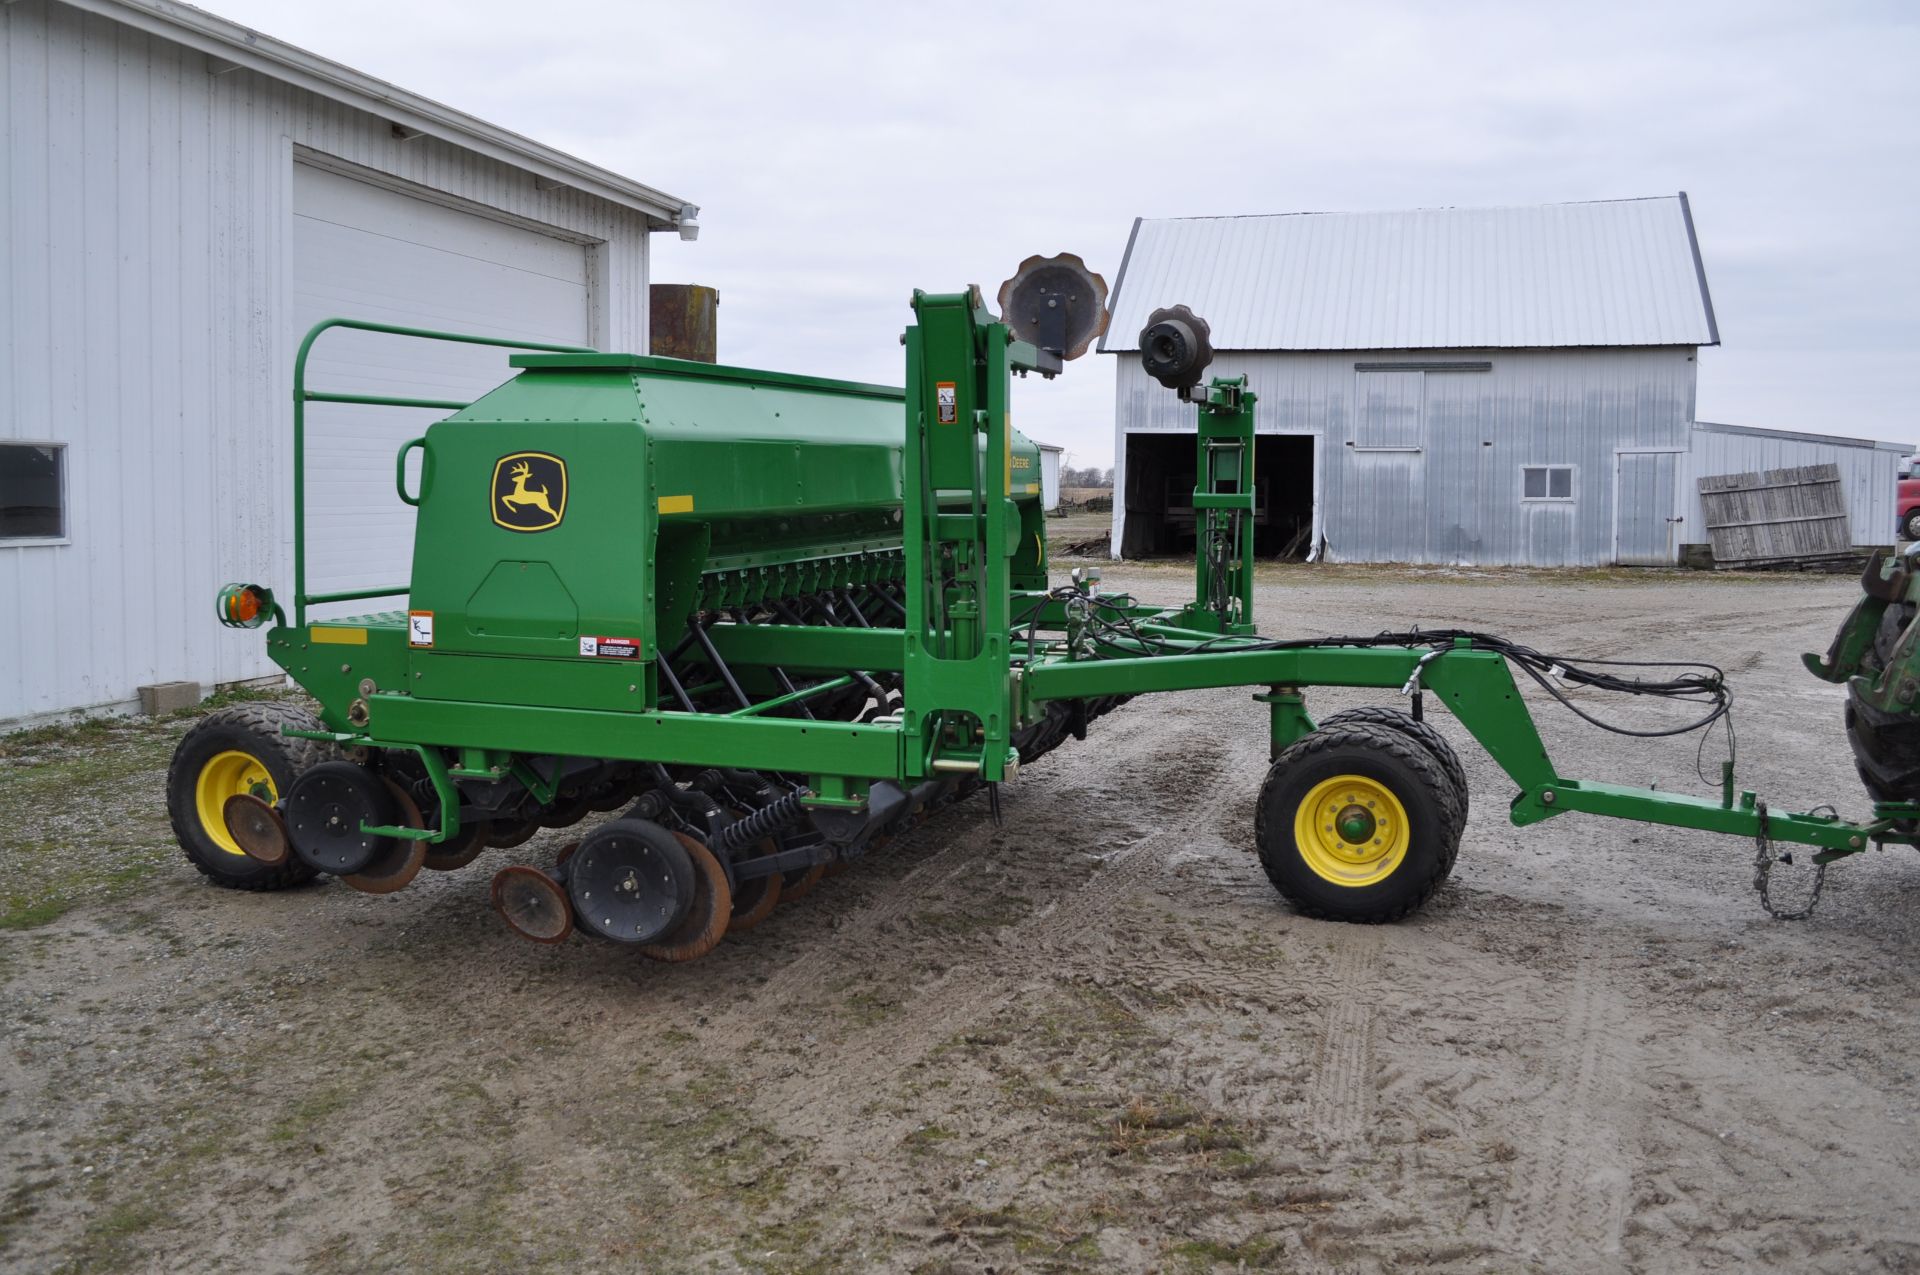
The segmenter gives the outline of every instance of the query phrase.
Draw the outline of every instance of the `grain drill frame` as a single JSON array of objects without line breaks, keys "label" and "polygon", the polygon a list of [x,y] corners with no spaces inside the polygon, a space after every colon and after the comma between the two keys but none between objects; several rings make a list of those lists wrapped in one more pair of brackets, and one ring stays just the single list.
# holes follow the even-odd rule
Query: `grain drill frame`
[{"label": "grain drill frame", "polygon": [[[495,876],[494,905],[523,936],[555,943],[579,927],[669,961],[694,957],[949,801],[997,783],[1132,696],[1245,686],[1270,708],[1271,759],[1254,831],[1262,862],[1281,893],[1306,913],[1341,920],[1390,921],[1420,906],[1452,868],[1469,799],[1457,757],[1421,717],[1429,700],[1450,711],[1518,786],[1509,817],[1522,826],[1576,811],[1817,847],[1820,864],[1880,841],[1911,841],[1915,806],[1882,800],[1871,823],[1769,810],[1724,767],[1718,799],[1569,778],[1553,765],[1509,668],[1533,653],[1468,633],[1276,641],[1253,632],[1251,535],[1255,396],[1241,377],[1200,378],[1210,353],[1204,324],[1181,307],[1156,313],[1141,342],[1150,370],[1196,409],[1200,516],[1193,602],[1167,609],[1100,592],[1096,577],[1049,583],[1036,449],[1009,424],[1012,376],[1055,373],[1104,321],[1104,284],[1067,257],[1016,303],[1045,298],[1042,320],[990,313],[977,291],[913,295],[903,389],[330,319],[301,342],[294,374],[294,576],[290,617],[263,585],[229,585],[218,600],[221,623],[268,629],[267,652],[321,706],[245,705],[206,717],[183,741],[168,780],[173,823],[191,861],[219,884],[268,890],[327,873],[379,894],[598,810],[627,810],[568,848],[552,872],[513,866]],[[426,407],[453,413],[399,449],[395,486],[418,520],[411,583],[317,594],[307,588],[305,406],[309,401]],[[315,342],[332,328],[511,347],[516,377],[473,404],[309,391],[305,369]],[[1312,686],[1379,688],[1407,695],[1413,712],[1367,708],[1313,721],[1304,694]],[[1839,681],[1860,671],[1861,641],[1844,637],[1813,671]],[[317,620],[321,605],[405,596],[407,609]],[[1725,704],[1716,676],[1684,683],[1681,696]],[[406,460],[423,451],[418,492],[407,490]]]}]

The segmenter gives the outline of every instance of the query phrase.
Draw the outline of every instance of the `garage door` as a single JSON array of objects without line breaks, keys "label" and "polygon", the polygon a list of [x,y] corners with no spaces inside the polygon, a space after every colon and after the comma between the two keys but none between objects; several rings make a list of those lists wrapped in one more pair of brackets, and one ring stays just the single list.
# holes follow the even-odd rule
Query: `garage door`
[{"label": "garage door", "polygon": [[[341,317],[553,343],[589,344],[588,252],[584,246],[298,164],[294,170],[293,265],[295,340],[319,319]],[[308,589],[317,592],[406,583],[411,567],[412,511],[396,499],[392,469],[397,448],[445,412],[310,404],[307,442]],[[309,389],[468,401],[510,378],[506,351],[339,330],[324,335],[307,370]],[[399,599],[356,608],[401,606]],[[326,608],[320,614],[338,614],[349,607]]]}]

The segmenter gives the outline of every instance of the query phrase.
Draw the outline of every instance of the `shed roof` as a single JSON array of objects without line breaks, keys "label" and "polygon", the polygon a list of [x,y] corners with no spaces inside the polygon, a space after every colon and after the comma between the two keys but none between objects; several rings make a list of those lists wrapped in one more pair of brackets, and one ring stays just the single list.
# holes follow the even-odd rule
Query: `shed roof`
[{"label": "shed roof", "polygon": [[1695,431],[1750,436],[1808,443],[1885,451],[1904,455],[1911,454],[1914,450],[1911,444],[1847,436],[1830,435],[1780,429],[1697,420],[1692,424]]},{"label": "shed roof", "polygon": [[1674,196],[1534,206],[1150,219],[1137,219],[1114,290],[1104,351],[1135,350],[1148,315],[1159,306],[1186,304],[1210,323],[1215,348],[1243,350],[1358,350],[1717,345],[1719,337],[1685,192]]},{"label": "shed roof", "polygon": [[698,208],[684,200],[429,99],[192,6],[168,0],[64,0],[77,8],[98,14],[229,63],[363,110],[417,133],[433,137],[645,214],[655,229],[671,228],[697,217]]}]

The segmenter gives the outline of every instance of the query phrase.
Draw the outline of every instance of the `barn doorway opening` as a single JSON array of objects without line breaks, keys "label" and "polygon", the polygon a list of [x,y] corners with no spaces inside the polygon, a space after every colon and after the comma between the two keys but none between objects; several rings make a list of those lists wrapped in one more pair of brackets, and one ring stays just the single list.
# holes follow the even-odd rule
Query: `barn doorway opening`
[{"label": "barn doorway opening", "polygon": [[[1192,502],[1196,473],[1196,439],[1193,433],[1140,433],[1126,435],[1124,518],[1120,557],[1190,556],[1194,550],[1196,520]],[[1310,553],[1315,491],[1315,440],[1312,436],[1260,434],[1255,445],[1256,510],[1254,532],[1257,559],[1302,560]]]}]

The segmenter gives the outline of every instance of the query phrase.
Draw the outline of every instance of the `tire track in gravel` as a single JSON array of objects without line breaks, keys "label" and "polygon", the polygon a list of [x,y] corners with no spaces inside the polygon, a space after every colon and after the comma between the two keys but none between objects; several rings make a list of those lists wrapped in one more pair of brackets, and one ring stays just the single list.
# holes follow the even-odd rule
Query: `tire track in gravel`
[{"label": "tire track in gravel", "polygon": [[1539,1136],[1528,1141],[1512,1179],[1519,1184],[1502,1226],[1518,1251],[1557,1260],[1571,1253],[1592,1253],[1610,1268],[1619,1264],[1629,1200],[1630,1172],[1617,1121],[1624,1106],[1626,1079],[1633,1066],[1629,1020],[1616,992],[1609,986],[1590,939],[1581,938],[1569,950],[1570,982],[1560,1017],[1553,1028],[1551,1080],[1543,1097]]},{"label": "tire track in gravel", "polygon": [[[805,1069],[764,1087],[753,1105],[792,1134],[836,1129],[844,1142],[862,1147],[892,1137],[884,1122],[855,1118],[913,1064],[1014,997],[1025,980],[1042,971],[1055,978],[1076,953],[1085,951],[1090,936],[1101,933],[1115,903],[1164,871],[1168,857],[1167,824],[1157,824],[1113,848],[1090,877],[994,935],[992,947],[964,954],[929,985],[917,991],[895,1016],[856,1034],[835,1051],[847,1063],[827,1078]],[[1113,765],[1149,751],[1162,763],[1172,758],[1148,799],[1155,814],[1171,819],[1215,798],[1235,777],[1225,764],[1228,749],[1206,723],[1195,723],[1180,740],[1149,733],[1127,740],[1122,756],[1088,757],[1094,764]],[[1190,788],[1177,782],[1188,775],[1199,778]]]},{"label": "tire track in gravel", "polygon": [[1335,1148],[1363,1148],[1367,1138],[1369,1106],[1373,1091],[1374,985],[1380,963],[1381,933],[1373,927],[1344,926],[1333,934],[1334,956],[1326,977],[1332,989],[1331,1002],[1316,1033],[1314,1071],[1308,1087],[1306,1121],[1311,1130]]}]

